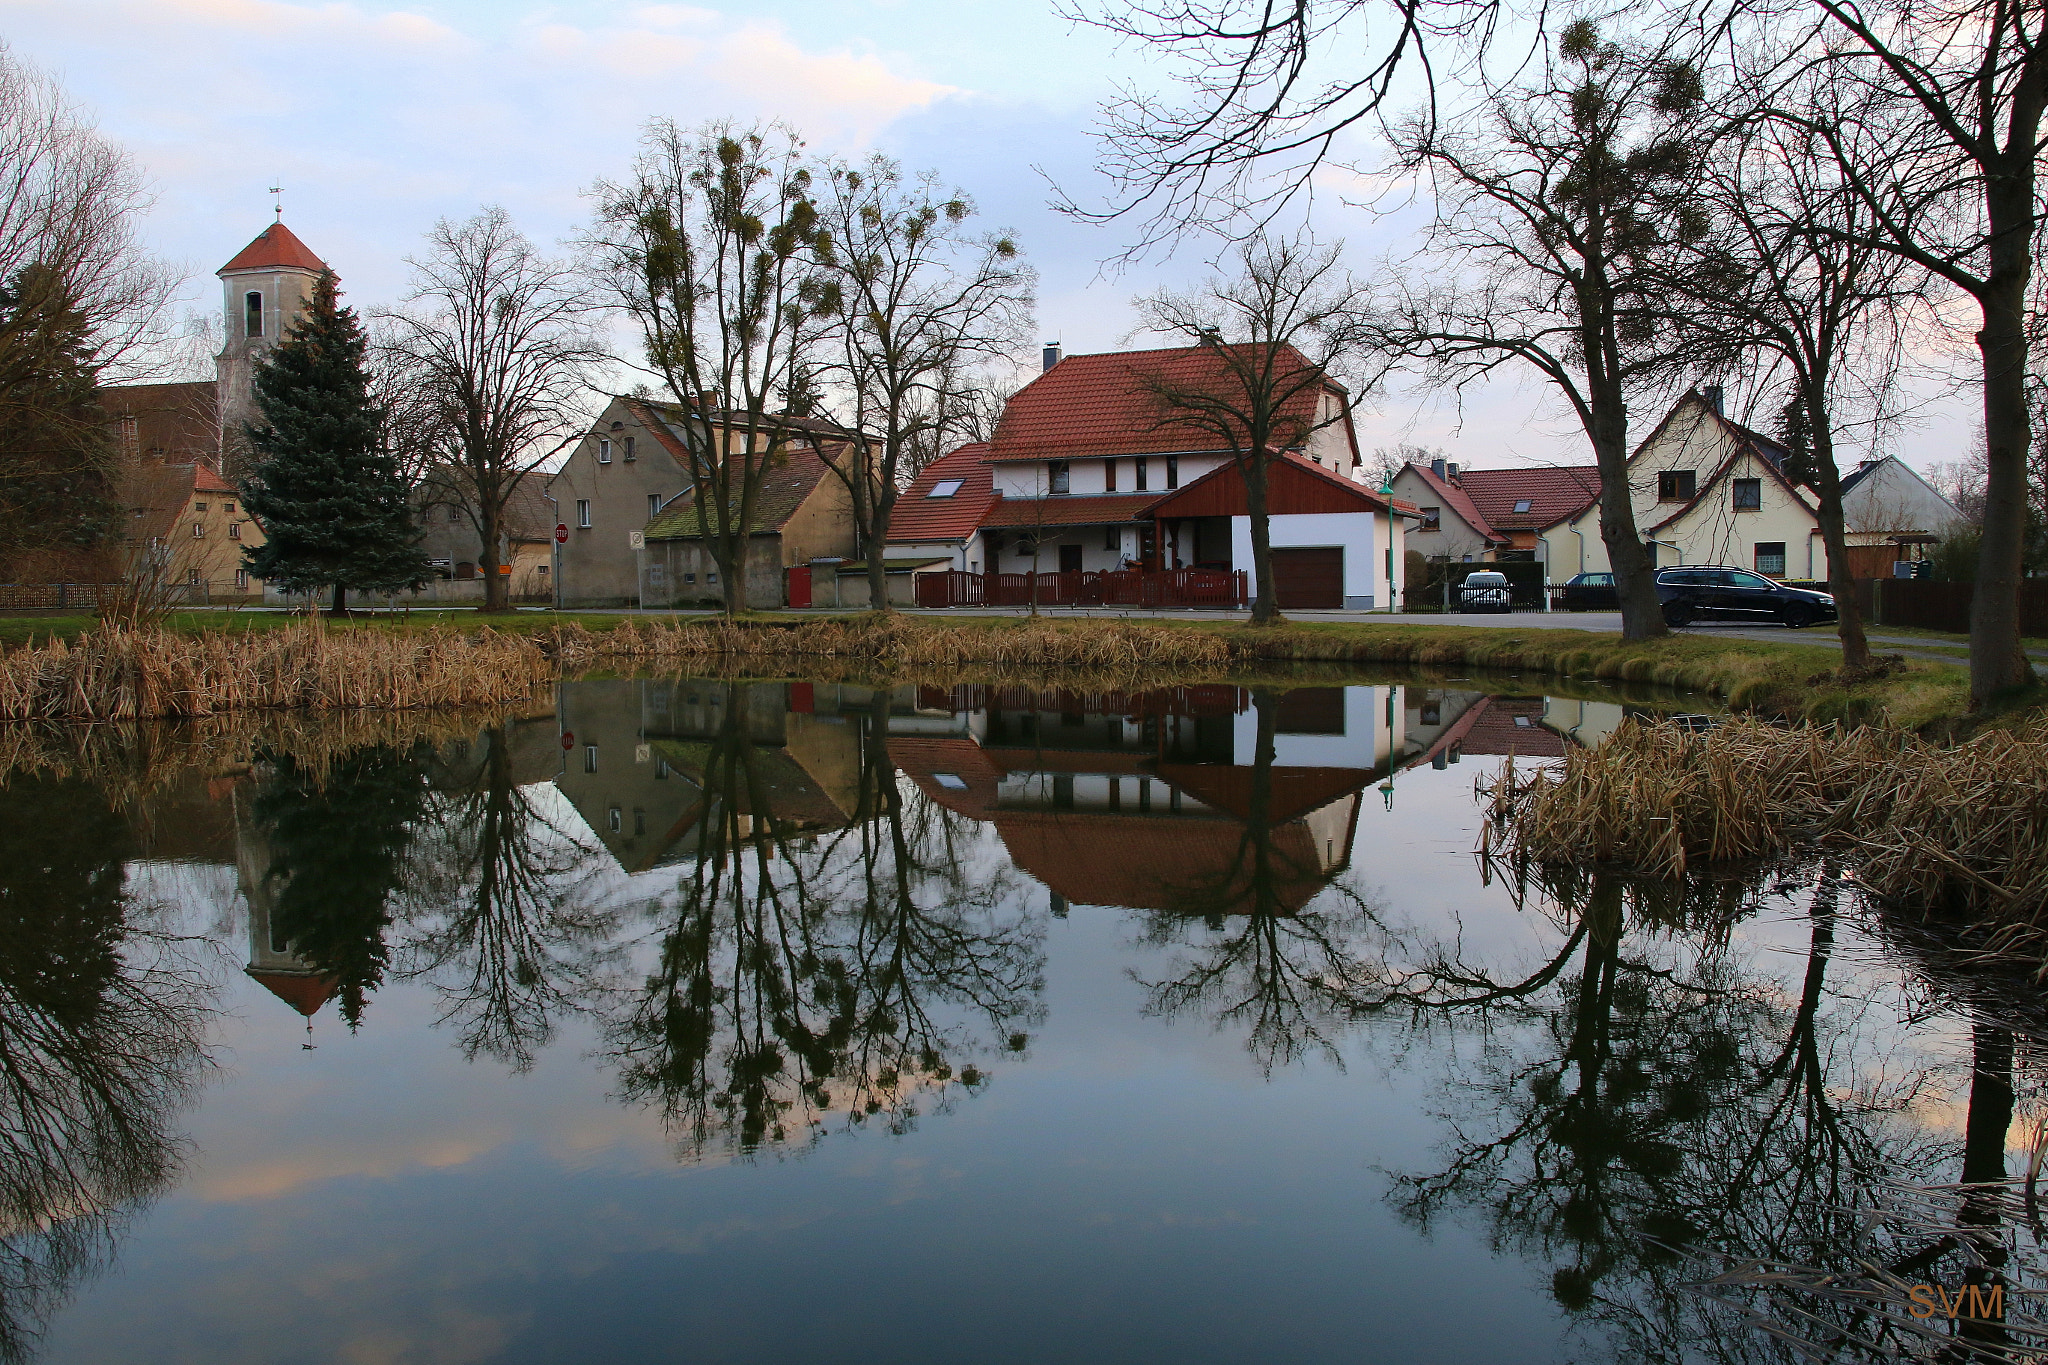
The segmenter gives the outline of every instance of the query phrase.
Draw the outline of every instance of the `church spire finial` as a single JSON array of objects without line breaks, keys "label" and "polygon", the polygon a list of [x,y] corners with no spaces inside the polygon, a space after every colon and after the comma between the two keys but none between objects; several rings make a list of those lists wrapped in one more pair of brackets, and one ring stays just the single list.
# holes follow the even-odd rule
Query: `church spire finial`
[{"label": "church spire finial", "polygon": [[274,209],[275,217],[274,221],[281,223],[282,212],[281,203],[282,188],[279,183],[267,188],[269,193],[275,196]]}]

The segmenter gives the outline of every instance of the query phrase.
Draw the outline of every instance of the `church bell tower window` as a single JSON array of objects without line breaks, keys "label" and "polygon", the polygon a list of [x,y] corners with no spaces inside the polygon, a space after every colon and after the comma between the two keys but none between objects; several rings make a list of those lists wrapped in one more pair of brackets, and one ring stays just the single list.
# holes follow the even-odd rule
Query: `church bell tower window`
[{"label": "church bell tower window", "polygon": [[245,335],[252,338],[261,337],[263,333],[263,294],[259,291],[251,291],[245,295]]}]

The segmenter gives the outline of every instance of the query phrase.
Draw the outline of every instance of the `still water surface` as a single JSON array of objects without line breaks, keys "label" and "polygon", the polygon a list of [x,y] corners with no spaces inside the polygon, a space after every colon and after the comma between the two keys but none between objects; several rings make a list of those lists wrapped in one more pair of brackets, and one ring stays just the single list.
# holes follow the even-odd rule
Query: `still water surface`
[{"label": "still water surface", "polygon": [[16,770],[0,787],[1,958],[0,1358],[55,1362],[1054,1361],[1530,1361],[1779,1359],[1768,1339],[1681,1287],[1706,1272],[1671,1245],[1825,1260],[1851,1206],[1884,1179],[1956,1180],[1969,1127],[1978,1174],[2006,1157],[2013,1049],[1916,949],[1890,938],[1822,868],[1776,868],[1654,893],[1595,878],[1519,882],[1477,864],[1475,778],[1601,739],[1631,710],[1700,709],[1685,698],[1511,695],[1473,678],[1292,689],[1185,688],[1127,695],[628,679],[564,684],[553,706],[486,725],[309,729],[248,752]]}]

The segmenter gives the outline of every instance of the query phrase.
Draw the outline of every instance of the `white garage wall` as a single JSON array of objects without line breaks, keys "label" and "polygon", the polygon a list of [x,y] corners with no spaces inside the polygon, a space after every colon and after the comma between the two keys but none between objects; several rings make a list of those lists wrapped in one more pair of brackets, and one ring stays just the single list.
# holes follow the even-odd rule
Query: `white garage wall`
[{"label": "white garage wall", "polygon": [[[1374,515],[1368,512],[1342,513],[1277,515],[1270,518],[1270,544],[1275,548],[1300,548],[1341,546],[1344,550],[1343,589],[1346,609],[1369,610],[1380,604],[1375,597],[1376,585],[1386,577],[1375,553]],[[1232,518],[1232,565],[1245,568],[1249,577],[1253,562],[1249,516]]]}]

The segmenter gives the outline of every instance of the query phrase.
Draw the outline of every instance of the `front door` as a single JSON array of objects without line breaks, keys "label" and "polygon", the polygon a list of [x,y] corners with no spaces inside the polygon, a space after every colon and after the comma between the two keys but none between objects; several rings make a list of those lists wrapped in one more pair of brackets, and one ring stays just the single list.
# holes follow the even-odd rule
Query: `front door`
[{"label": "front door", "polygon": [[1059,570],[1063,573],[1080,573],[1083,567],[1083,547],[1078,544],[1062,544],[1059,548]]}]

